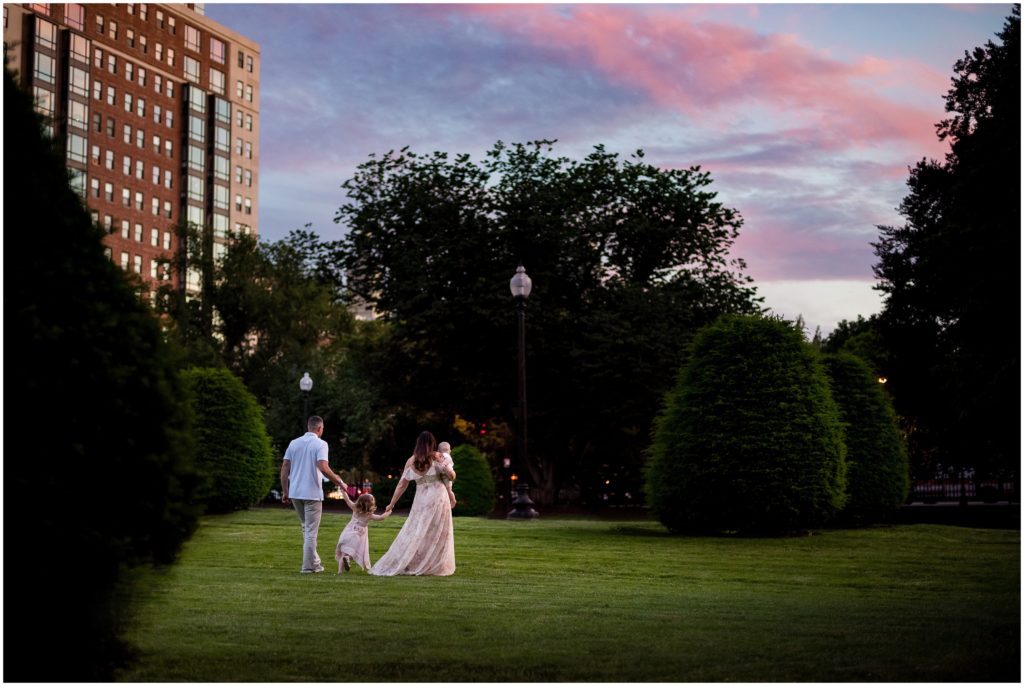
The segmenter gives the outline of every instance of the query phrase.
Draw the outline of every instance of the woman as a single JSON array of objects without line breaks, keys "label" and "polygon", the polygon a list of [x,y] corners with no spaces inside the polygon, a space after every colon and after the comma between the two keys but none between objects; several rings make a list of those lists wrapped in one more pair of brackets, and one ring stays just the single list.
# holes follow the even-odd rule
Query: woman
[{"label": "woman", "polygon": [[373,575],[382,576],[407,575],[428,575],[447,576],[455,572],[454,544],[451,506],[445,485],[441,480],[443,474],[454,481],[456,473],[435,449],[436,443],[432,434],[424,430],[417,439],[413,455],[408,460],[390,503],[384,511],[389,514],[412,480],[417,486],[412,507],[406,521],[389,549],[368,572]]}]

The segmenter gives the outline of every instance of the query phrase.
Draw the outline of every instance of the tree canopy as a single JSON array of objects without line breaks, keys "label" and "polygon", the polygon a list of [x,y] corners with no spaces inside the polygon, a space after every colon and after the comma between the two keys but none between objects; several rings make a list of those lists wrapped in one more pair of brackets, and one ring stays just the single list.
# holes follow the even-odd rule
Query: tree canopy
[{"label": "tree canopy", "polygon": [[889,382],[898,411],[910,427],[914,470],[926,478],[943,469],[971,467],[993,476],[1017,473],[1020,457],[1019,415],[1020,345],[1020,56],[1018,4],[998,35],[1001,41],[976,48],[955,64],[952,85],[945,98],[950,117],[937,124],[938,137],[951,145],[944,161],[922,160],[910,171],[907,194],[899,208],[907,223],[901,226],[880,226],[875,273],[886,299],[878,324],[890,357]]},{"label": "tree canopy", "polygon": [[580,465],[629,464],[638,480],[648,433],[660,399],[683,356],[687,340],[697,328],[723,312],[757,312],[757,299],[742,261],[728,256],[742,223],[739,213],[716,202],[710,174],[698,168],[663,170],[645,162],[642,151],[624,160],[598,146],[582,162],[554,156],[552,140],[525,144],[496,144],[478,164],[467,155],[419,154],[407,149],[370,157],[343,186],[349,195],[336,219],[350,229],[337,252],[353,295],[375,307],[390,328],[382,391],[392,404],[402,403],[413,409],[412,424],[443,431],[460,415],[474,422],[489,421],[516,426],[511,409],[516,405],[516,315],[508,284],[518,264],[523,264],[534,283],[527,310],[527,378],[530,442],[528,475],[543,501],[551,501]]}]

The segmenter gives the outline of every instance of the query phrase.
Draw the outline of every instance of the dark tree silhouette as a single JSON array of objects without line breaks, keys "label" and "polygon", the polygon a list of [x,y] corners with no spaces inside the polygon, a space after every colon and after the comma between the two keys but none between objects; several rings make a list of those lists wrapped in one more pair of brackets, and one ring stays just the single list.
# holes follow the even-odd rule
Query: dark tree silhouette
[{"label": "dark tree silhouette", "polygon": [[878,325],[890,354],[889,382],[897,408],[909,431],[913,470],[920,476],[931,476],[935,471],[969,467],[994,477],[1016,474],[1020,459],[1019,421],[1020,415],[1020,56],[1018,4],[999,33],[1000,43],[988,42],[957,61],[945,108],[952,115],[937,125],[938,136],[951,144],[944,161],[922,160],[910,171],[909,192],[899,208],[907,223],[900,227],[883,226],[875,250],[879,260],[874,269],[886,298]]}]

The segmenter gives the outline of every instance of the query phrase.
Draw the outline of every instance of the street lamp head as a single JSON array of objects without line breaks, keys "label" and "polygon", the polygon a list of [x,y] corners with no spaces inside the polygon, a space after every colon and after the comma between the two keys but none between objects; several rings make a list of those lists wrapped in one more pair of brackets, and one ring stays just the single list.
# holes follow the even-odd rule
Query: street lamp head
[{"label": "street lamp head", "polygon": [[309,372],[305,372],[303,376],[299,382],[300,389],[305,392],[310,392],[313,386],[313,381],[310,376]]},{"label": "street lamp head", "polygon": [[525,269],[521,264],[516,268],[516,273],[510,281],[510,289],[513,297],[525,299],[529,297],[532,287],[532,281],[525,271]]}]

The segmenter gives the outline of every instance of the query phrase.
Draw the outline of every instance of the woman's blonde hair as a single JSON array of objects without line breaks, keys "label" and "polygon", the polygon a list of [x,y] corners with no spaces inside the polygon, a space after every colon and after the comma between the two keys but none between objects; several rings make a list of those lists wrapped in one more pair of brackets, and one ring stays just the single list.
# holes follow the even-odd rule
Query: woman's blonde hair
[{"label": "woman's blonde hair", "polygon": [[368,493],[364,493],[359,496],[355,503],[355,511],[356,511],[362,514],[369,514],[374,512],[377,508],[374,496]]}]

